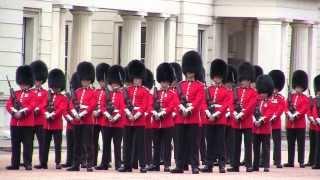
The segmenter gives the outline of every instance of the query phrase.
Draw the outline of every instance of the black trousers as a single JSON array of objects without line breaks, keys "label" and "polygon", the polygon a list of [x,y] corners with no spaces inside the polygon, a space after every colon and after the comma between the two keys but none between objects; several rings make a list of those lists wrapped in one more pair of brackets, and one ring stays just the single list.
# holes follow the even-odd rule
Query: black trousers
[{"label": "black trousers", "polygon": [[213,163],[216,162],[217,159],[220,167],[224,167],[225,165],[225,125],[207,125],[206,128],[206,134],[205,132],[207,143],[206,161],[206,165],[211,166],[213,166]]},{"label": "black trousers", "polygon": [[121,165],[121,146],[123,133],[123,129],[122,128],[110,127],[103,127],[102,129],[103,137],[102,135],[103,141],[103,152],[102,157],[101,166],[108,166],[108,165],[111,161],[111,146],[112,148],[111,142],[113,141],[114,152],[115,164],[115,169],[118,169]]},{"label": "black trousers", "polygon": [[[172,135],[173,129],[171,128],[161,128],[159,129],[155,129],[154,128],[153,133],[154,151],[153,162],[154,165],[159,166],[160,164],[160,158],[161,148],[163,148],[164,154],[164,165],[167,166],[171,166],[171,147]],[[163,143],[163,147],[162,145]]]},{"label": "black trousers", "polygon": [[94,126],[92,125],[74,125],[74,159],[73,166],[79,167],[80,164],[83,156],[87,164],[87,167],[90,168],[93,166],[93,148],[92,144],[93,134],[93,130]]},{"label": "black trousers", "polygon": [[225,156],[226,162],[230,162],[232,161],[233,153],[234,136],[234,131],[233,133],[234,129],[230,126],[226,126],[225,135],[225,143],[226,141],[225,146],[226,150],[225,151]]},{"label": "black trousers", "polygon": [[145,131],[145,146],[144,144],[145,148],[145,161],[147,165],[148,165],[152,164],[153,152],[153,133],[154,129],[146,128]]},{"label": "black trousers", "polygon": [[73,129],[67,129],[66,134],[67,151],[66,162],[66,164],[70,164],[70,165],[72,164],[73,156],[74,156],[73,151],[74,147],[73,149],[74,144],[73,135]]},{"label": "black trousers", "polygon": [[287,133],[288,149],[288,163],[290,164],[294,164],[295,150],[295,144],[297,140],[298,148],[298,161],[301,165],[302,164],[304,163],[305,145],[305,129],[303,128],[296,128],[294,129],[287,129]]},{"label": "black trousers", "polygon": [[23,161],[25,166],[33,164],[32,163],[33,141],[34,134],[34,128],[32,127],[25,127],[11,126],[10,128],[11,142],[12,152],[11,161],[11,165],[14,167],[19,167],[20,162],[21,144],[22,142],[23,148]]},{"label": "black trousers", "polygon": [[318,131],[315,132],[316,136],[316,140],[315,153],[315,158],[314,165],[319,167],[320,165],[320,132]]},{"label": "black trousers", "polygon": [[96,166],[97,165],[97,161],[99,149],[99,135],[101,131],[101,129],[100,125],[94,125],[93,134],[92,144],[93,148],[93,166]]},{"label": "black trousers", "polygon": [[206,128],[204,127],[199,127],[199,134],[198,139],[199,137],[198,141],[199,145],[198,144],[200,155],[200,159],[203,164],[206,160],[207,144],[206,142],[205,131]]},{"label": "black trousers", "polygon": [[38,125],[34,127],[34,134],[37,139],[38,143],[39,153],[39,160],[40,164],[43,163],[43,156],[42,158],[44,151],[43,153],[44,147],[44,132],[43,127],[42,125]]},{"label": "black trousers", "polygon": [[139,163],[140,167],[145,167],[145,156],[144,137],[144,132],[145,130],[143,126],[126,126],[124,129],[124,134],[123,141],[124,146],[123,151],[123,162],[125,167],[131,168],[132,166],[132,162],[134,161],[133,156],[135,153],[137,156],[138,161],[139,159]]},{"label": "black trousers", "polygon": [[234,141],[235,141],[233,151],[234,156],[232,162],[232,166],[236,168],[238,168],[240,165],[241,147],[242,139],[242,135],[244,135],[245,156],[245,165],[247,168],[252,167],[252,129],[250,128],[246,129],[234,129]]},{"label": "black trousers", "polygon": [[272,130],[273,147],[273,160],[276,166],[277,165],[281,165],[282,161],[281,154],[281,129],[276,129]]},{"label": "black trousers", "polygon": [[197,168],[199,165],[199,149],[197,141],[198,140],[199,130],[199,126],[196,124],[189,124],[187,125],[176,125],[176,129],[177,133],[176,137],[177,143],[177,159],[176,164],[177,168],[182,169],[185,164],[190,160],[190,165],[191,163],[192,168]]},{"label": "black trousers", "polygon": [[62,136],[62,130],[44,130],[44,142],[43,161],[43,165],[47,165],[48,161],[48,156],[49,154],[50,144],[53,137],[54,142],[55,152],[55,162],[56,164],[60,164],[61,162],[61,154]]},{"label": "black trousers", "polygon": [[[253,167],[255,168],[259,168],[260,156],[261,155],[262,155],[263,167],[265,168],[269,168],[270,166],[270,135],[264,134],[254,134],[253,137],[253,146],[254,156]],[[262,153],[260,152],[261,148],[262,145]]]},{"label": "black trousers", "polygon": [[309,152],[308,163],[311,163],[309,164],[313,165],[315,161],[315,157],[316,141],[316,132],[315,130],[309,129],[309,144],[310,142],[309,148],[310,148]]}]

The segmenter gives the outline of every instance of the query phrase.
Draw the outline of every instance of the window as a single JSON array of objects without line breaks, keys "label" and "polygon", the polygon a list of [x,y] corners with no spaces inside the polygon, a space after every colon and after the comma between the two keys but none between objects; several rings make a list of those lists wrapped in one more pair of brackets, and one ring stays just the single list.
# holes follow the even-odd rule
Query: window
[{"label": "window", "polygon": [[146,40],[146,27],[142,27],[141,30],[141,59],[142,63],[144,63],[145,57]]},{"label": "window", "polygon": [[204,54],[203,53],[203,50],[204,46],[203,48],[204,44],[203,46],[204,38],[204,30],[198,30],[198,46],[197,44],[198,48],[197,48],[200,55]]},{"label": "window", "polygon": [[68,74],[68,57],[69,53],[68,55],[69,45],[68,47],[69,43],[69,26],[67,23],[65,26],[65,49],[64,62],[64,66],[65,74]]}]

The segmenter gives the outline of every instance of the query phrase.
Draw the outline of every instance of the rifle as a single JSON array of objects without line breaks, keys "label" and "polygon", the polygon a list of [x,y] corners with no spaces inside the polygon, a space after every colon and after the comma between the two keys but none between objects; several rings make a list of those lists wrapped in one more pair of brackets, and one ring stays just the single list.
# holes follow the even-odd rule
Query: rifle
[{"label": "rifle", "polygon": [[260,106],[262,102],[261,100],[259,103],[257,103],[254,113],[254,116],[257,122],[261,117],[262,115],[260,110]]},{"label": "rifle", "polygon": [[288,107],[289,111],[293,114],[297,111],[296,110],[292,102],[292,93],[291,95],[289,84],[288,86]]},{"label": "rifle", "polygon": [[112,98],[111,95],[111,94],[107,85],[106,79],[104,76],[105,86],[106,102],[106,109],[109,114],[112,115],[113,111],[114,113],[115,108],[111,98]]},{"label": "rifle", "polygon": [[8,83],[10,91],[10,95],[12,103],[14,108],[18,111],[23,108],[23,107],[20,101],[17,100],[14,90],[12,87],[7,75],[6,74],[6,79]]},{"label": "rifle", "polygon": [[242,110],[241,103],[238,96],[237,89],[235,86],[232,88],[234,99],[234,108],[237,113],[240,113]]},{"label": "rifle", "polygon": [[153,108],[157,113],[161,112],[161,106],[158,96],[157,91],[157,87],[155,86],[155,82],[154,84],[153,99]]},{"label": "rifle", "polygon": [[[47,105],[46,109],[48,113],[50,113],[54,112],[55,109],[54,108],[53,95],[52,90],[49,89],[48,92],[48,98]],[[52,117],[51,116],[50,118],[46,120],[50,121],[52,120]]]},{"label": "rifle", "polygon": [[[188,108],[188,102],[185,95],[182,93],[182,91],[180,83],[177,83],[176,88],[180,103],[181,104],[185,107],[183,108]],[[190,112],[187,114],[189,115],[192,113]]]},{"label": "rifle", "polygon": [[208,108],[208,109],[211,114],[215,112],[215,105],[214,107],[215,101],[214,103],[210,93],[209,89],[206,85],[205,83],[205,92],[206,100]]},{"label": "rifle", "polygon": [[134,110],[134,107],[128,93],[128,91],[126,87],[122,88],[124,89],[123,92],[124,97],[125,101],[126,108],[131,112]]},{"label": "rifle", "polygon": [[80,103],[77,98],[76,96],[74,87],[70,84],[70,92],[71,100],[74,106],[74,109],[78,112],[76,113],[80,113]]}]

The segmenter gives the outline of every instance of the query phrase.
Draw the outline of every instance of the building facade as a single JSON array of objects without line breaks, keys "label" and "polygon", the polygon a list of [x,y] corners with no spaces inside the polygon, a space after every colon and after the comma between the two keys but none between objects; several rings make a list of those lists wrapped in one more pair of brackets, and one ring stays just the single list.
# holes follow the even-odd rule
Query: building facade
[{"label": "building facade", "polygon": [[[4,109],[4,102],[8,97],[9,91],[5,76],[6,74],[14,86],[16,66],[27,64],[34,60],[40,59],[47,63],[49,69],[62,68],[70,78],[78,62],[85,60],[92,61],[95,65],[102,62],[126,65],[131,59],[142,59],[148,68],[154,71],[158,64],[165,61],[175,61],[180,62],[184,53],[189,50],[197,50],[202,55],[206,70],[214,58],[221,58],[231,64],[238,64],[244,61],[248,61],[263,67],[266,73],[273,69],[280,69],[285,72],[288,82],[291,72],[297,69],[302,69],[309,73],[309,82],[320,72],[320,58],[318,52],[320,45],[318,34],[320,17],[320,0],[134,0],[14,0],[0,0],[0,132],[7,134],[9,116]],[[309,89],[313,89],[312,82]],[[282,93],[286,94],[287,89]]]}]

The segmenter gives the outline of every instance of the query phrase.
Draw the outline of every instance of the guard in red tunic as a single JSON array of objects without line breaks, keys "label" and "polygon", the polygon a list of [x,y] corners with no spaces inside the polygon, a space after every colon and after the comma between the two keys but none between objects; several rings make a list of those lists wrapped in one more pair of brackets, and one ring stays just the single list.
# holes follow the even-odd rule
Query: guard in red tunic
[{"label": "guard in red tunic", "polygon": [[226,155],[226,163],[229,164],[230,164],[233,156],[233,152],[234,136],[233,138],[234,131],[232,127],[232,124],[235,119],[234,120],[233,111],[234,111],[233,104],[233,89],[236,85],[237,81],[237,71],[232,65],[228,65],[228,71],[227,78],[224,80],[224,84],[227,90],[229,98],[231,101],[229,102],[227,110],[225,115],[226,117],[226,133],[225,142],[226,151],[225,149]]},{"label": "guard in red tunic", "polygon": [[62,140],[63,120],[62,115],[66,112],[68,105],[68,100],[66,96],[60,93],[65,90],[66,82],[65,76],[63,72],[59,69],[54,69],[50,71],[48,78],[48,84],[49,88],[48,93],[48,97],[46,105],[45,117],[46,119],[44,123],[44,139],[43,164],[41,164],[43,169],[47,169],[48,167],[47,165],[51,140],[53,138],[54,142],[55,152],[55,157],[56,169],[60,169],[62,168],[60,164],[61,160],[61,150]]},{"label": "guard in red tunic", "polygon": [[122,90],[123,82],[123,78],[125,75],[124,71],[122,67],[118,65],[115,65],[110,67],[107,73],[107,82],[110,88],[110,91],[105,91],[102,99],[104,99],[104,103],[101,104],[102,113],[104,118],[104,122],[102,130],[103,135],[103,139],[107,145],[103,147],[106,148],[106,158],[103,158],[102,167],[106,167],[106,163],[111,162],[111,145],[112,147],[111,141],[113,141],[114,158],[115,166],[115,170],[119,169],[121,165],[121,145],[123,133],[123,129],[125,120],[125,116],[124,111],[125,107]]},{"label": "guard in red tunic", "polygon": [[[94,111],[93,112],[94,125],[93,136],[93,149],[94,147],[93,164],[95,166],[97,166],[97,161],[99,149],[99,137],[100,131],[102,134],[102,130],[106,125],[106,121],[102,113],[101,107],[105,102],[105,90],[106,84],[105,82],[107,77],[107,73],[110,66],[105,63],[101,63],[97,65],[96,70],[96,78],[98,82],[100,87],[96,89],[95,89],[97,100],[97,105]],[[106,149],[107,143],[104,138],[103,141],[103,150],[101,164],[97,167],[94,168],[97,170],[107,170],[108,168],[108,164],[110,160],[105,158],[109,157],[107,154],[107,147]],[[104,100],[103,98],[104,95]]]},{"label": "guard in red tunic", "polygon": [[145,120],[145,112],[147,111],[149,103],[148,102],[149,90],[145,87],[141,85],[143,81],[145,73],[145,66],[141,61],[137,60],[132,60],[128,65],[128,70],[129,80],[132,80],[132,84],[123,90],[123,94],[126,107],[124,110],[126,116],[126,120],[124,132],[123,165],[117,170],[120,172],[132,172],[132,161],[133,153],[137,151],[137,156],[139,160],[140,170],[141,173],[146,173],[147,171],[145,167],[145,153],[144,142]]},{"label": "guard in red tunic", "polygon": [[34,61],[29,65],[32,69],[35,80],[35,86],[33,89],[36,95],[36,106],[34,112],[35,125],[34,129],[34,133],[36,136],[38,141],[39,153],[39,159],[40,165],[39,165],[33,166],[38,169],[41,168],[41,164],[43,164],[42,156],[43,154],[43,141],[44,143],[43,136],[43,127],[45,120],[45,106],[47,102],[47,90],[42,87],[42,85],[46,82],[48,75],[48,70],[46,64],[40,60],[36,60],[38,61]]},{"label": "guard in red tunic", "polygon": [[227,170],[233,172],[239,172],[240,160],[241,151],[242,135],[244,135],[245,155],[245,164],[247,172],[252,172],[252,136],[253,114],[256,104],[257,99],[257,95],[256,90],[249,86],[255,77],[254,73],[254,69],[252,65],[248,62],[244,62],[239,66],[238,73],[238,79],[240,86],[235,89],[234,98],[234,110],[233,114],[236,120],[233,123],[233,127],[235,130],[234,135],[235,139],[234,150],[234,155],[233,160],[231,166],[233,167]]},{"label": "guard in red tunic", "polygon": [[[81,161],[81,155],[83,152],[83,155],[87,164],[87,171],[92,173],[93,159],[93,149],[92,145],[93,135],[93,129],[94,125],[93,114],[92,114],[96,106],[97,99],[96,98],[94,89],[89,86],[94,82],[95,76],[95,70],[93,64],[85,61],[78,64],[77,69],[77,73],[79,77],[82,87],[75,91],[74,99],[71,105],[71,111],[74,118],[73,122],[74,126],[73,125],[74,131],[74,145],[75,151],[73,165],[71,168],[67,169],[69,171],[78,171],[80,170],[79,166]],[[81,154],[81,147],[83,147],[83,151]]]},{"label": "guard in red tunic", "polygon": [[15,91],[12,89],[10,89],[11,93],[10,97],[6,103],[6,108],[9,114],[11,114],[10,128],[11,142],[12,152],[11,161],[11,165],[6,167],[7,170],[18,170],[19,168],[21,154],[20,153],[22,142],[23,148],[23,159],[24,165],[26,170],[32,170],[32,159],[33,143],[34,111],[36,104],[35,103],[36,96],[30,88],[33,86],[34,82],[32,70],[30,66],[26,65],[18,67],[16,71],[16,82],[19,86],[20,90]]},{"label": "guard in red tunic", "polygon": [[[152,154],[153,147],[152,149],[153,143],[153,130],[154,128],[151,123],[152,113],[151,113],[153,109],[153,97],[151,93],[151,91],[154,85],[154,80],[153,73],[148,69],[146,69],[146,73],[144,81],[143,80],[143,85],[148,88],[149,92],[148,100],[149,106],[148,104],[148,109],[145,114],[145,156],[146,168],[149,170],[152,166]],[[136,157],[137,152],[135,152],[135,155],[133,159],[136,161],[133,164],[137,163],[137,155]]]},{"label": "guard in red tunic", "polygon": [[309,110],[310,104],[309,98],[302,93],[308,88],[308,76],[304,71],[300,70],[296,70],[293,74],[292,79],[292,86],[295,93],[289,92],[285,111],[287,118],[286,125],[288,144],[288,163],[284,164],[284,167],[294,167],[295,147],[296,140],[298,145],[298,161],[301,168],[304,168],[305,141],[306,121],[305,117]]},{"label": "guard in red tunic", "polygon": [[320,75],[317,75],[314,79],[315,97],[313,100],[313,106],[312,113],[314,121],[315,129],[315,146],[314,153],[315,151],[314,158],[312,169],[320,169]]},{"label": "guard in red tunic", "polygon": [[228,106],[232,101],[229,96],[227,88],[222,83],[223,79],[225,79],[227,72],[227,65],[222,59],[216,59],[211,63],[210,74],[211,79],[214,83],[205,90],[206,102],[206,106],[205,110],[206,118],[204,122],[206,130],[205,135],[207,144],[206,159],[206,165],[200,170],[203,172],[212,172],[213,163],[218,159],[219,171],[221,173],[225,173],[225,130],[227,122],[225,115],[227,110]]},{"label": "guard in red tunic", "polygon": [[173,69],[169,63],[161,63],[157,68],[157,72],[156,77],[157,81],[161,86],[159,90],[155,90],[152,99],[151,124],[154,129],[153,132],[154,154],[153,159],[153,164],[149,170],[152,171],[160,171],[160,156],[161,148],[163,148],[164,154],[164,171],[169,173],[171,164],[171,145],[173,129],[174,124],[173,120],[172,113],[175,109],[176,105],[178,104],[178,100],[176,94],[170,87],[170,86],[174,79],[174,74]]},{"label": "guard in red tunic", "polygon": [[[192,167],[192,174],[199,174],[199,165],[198,158],[199,149],[197,139],[198,141],[198,134],[199,128],[200,118],[199,114],[204,100],[204,84],[196,80],[197,73],[200,73],[202,69],[202,60],[200,56],[197,52],[193,51],[189,51],[183,56],[182,65],[182,70],[186,78],[186,80],[179,83],[176,87],[176,92],[179,98],[179,106],[178,104],[179,111],[178,116],[175,123],[176,124],[177,142],[178,145],[177,150],[177,158],[176,167],[170,171],[173,173],[183,173],[183,169],[185,164],[190,158],[190,162]],[[185,153],[188,148],[190,151],[189,155]]]},{"label": "guard in red tunic", "polygon": [[274,90],[273,94],[271,98],[271,102],[274,107],[274,111],[273,116],[271,120],[272,131],[273,149],[273,159],[274,163],[273,164],[278,168],[282,168],[281,155],[281,116],[283,113],[285,109],[285,103],[286,105],[285,99],[280,93],[282,90],[284,86],[285,82],[285,76],[283,72],[279,70],[273,70],[269,72],[269,74],[273,80],[274,84]]},{"label": "guard in red tunic", "polygon": [[312,112],[313,110],[314,102],[313,102],[314,100],[310,93],[310,90],[308,89],[308,97],[310,102],[310,106],[308,112],[306,116],[306,119],[309,123],[309,153],[307,165],[306,163],[305,166],[310,166],[310,167],[314,166],[315,158],[316,151],[315,153],[316,145],[316,134],[317,126],[318,126],[315,120]]},{"label": "guard in red tunic", "polygon": [[261,98],[257,103],[254,114],[253,119],[253,148],[254,152],[253,171],[259,171],[260,157],[261,153],[260,151],[262,145],[262,159],[264,170],[264,172],[269,172],[270,162],[270,138],[272,130],[271,123],[271,119],[273,118],[274,108],[271,101],[272,101],[271,97],[273,93],[274,88],[274,84],[272,78],[268,75],[260,75],[256,81],[256,88]]},{"label": "guard in red tunic", "polygon": [[61,165],[64,168],[71,167],[74,156],[74,150],[73,145],[74,147],[74,143],[73,136],[74,138],[73,131],[73,121],[74,117],[72,115],[71,110],[72,98],[71,93],[72,93],[76,90],[81,87],[80,81],[78,76],[76,72],[72,75],[70,83],[70,92],[66,93],[66,95],[68,99],[68,104],[67,111],[64,112],[63,119],[67,122],[66,131],[66,140],[67,148],[66,163]]}]

